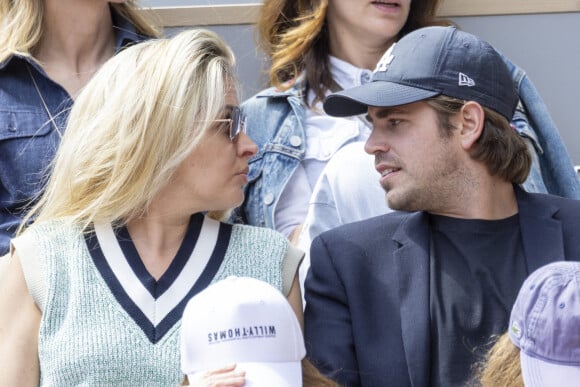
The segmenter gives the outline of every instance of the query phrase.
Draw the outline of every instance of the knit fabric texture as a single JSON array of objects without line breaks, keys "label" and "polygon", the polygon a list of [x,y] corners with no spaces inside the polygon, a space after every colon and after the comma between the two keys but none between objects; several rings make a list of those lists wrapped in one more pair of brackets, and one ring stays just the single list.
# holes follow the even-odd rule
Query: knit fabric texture
[{"label": "knit fabric texture", "polygon": [[[52,386],[92,385],[145,386],[178,386],[183,378],[180,369],[180,336],[181,318],[157,343],[153,344],[117,301],[92,261],[82,233],[79,228],[60,221],[54,221],[33,225],[28,232],[33,232],[38,248],[40,264],[45,268],[46,293],[45,308],[41,321],[39,336],[39,353],[41,377],[41,385]],[[269,229],[240,225],[234,225],[224,259],[212,282],[218,281],[231,275],[253,277],[265,281],[282,291],[282,271],[284,255],[288,247],[288,242],[283,236]]]}]

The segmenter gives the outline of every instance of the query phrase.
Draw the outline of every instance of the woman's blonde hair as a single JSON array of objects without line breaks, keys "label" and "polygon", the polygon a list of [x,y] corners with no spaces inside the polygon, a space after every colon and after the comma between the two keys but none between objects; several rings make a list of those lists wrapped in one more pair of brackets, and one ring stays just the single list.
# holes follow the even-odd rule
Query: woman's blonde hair
[{"label": "woman's blonde hair", "polygon": [[[43,32],[44,0],[1,0],[0,5],[0,63],[4,61],[11,55],[19,55],[31,58],[32,53],[39,42]],[[136,0],[128,0],[122,3],[111,3],[110,6],[116,11],[118,15],[128,20],[135,28],[138,34],[150,37],[160,37],[161,31],[156,22],[140,11]]]},{"label": "woman's blonde hair", "polygon": [[[330,44],[326,24],[326,16],[328,5],[328,0],[265,0],[260,13],[257,24],[258,38],[258,45],[268,56],[272,61],[269,76],[271,84],[283,90],[292,86],[292,82],[302,71],[306,71],[306,86],[313,91],[316,97],[314,101],[323,99],[327,90],[331,89],[334,82],[330,74],[328,58]],[[435,16],[441,0],[411,0],[409,15],[399,34],[399,38],[410,32],[422,27],[437,25],[451,25],[450,21],[439,19]]]},{"label": "woman's blonde hair", "polygon": [[168,184],[176,168],[197,145],[200,139],[223,113],[229,88],[237,89],[234,73],[234,57],[230,48],[213,32],[199,29],[184,31],[169,39],[153,39],[127,48],[105,63],[81,92],[71,110],[66,129],[54,161],[51,175],[44,192],[23,223],[31,219],[38,221],[57,218],[67,218],[85,229],[93,221],[124,223],[145,213],[149,204],[160,189]]},{"label": "woman's blonde hair", "polygon": [[485,387],[495,387],[499,386],[506,387],[524,387],[523,379],[521,371],[520,358],[520,350],[511,341],[507,332],[499,337],[488,353],[485,360],[481,364],[477,365],[474,381],[470,386]]}]

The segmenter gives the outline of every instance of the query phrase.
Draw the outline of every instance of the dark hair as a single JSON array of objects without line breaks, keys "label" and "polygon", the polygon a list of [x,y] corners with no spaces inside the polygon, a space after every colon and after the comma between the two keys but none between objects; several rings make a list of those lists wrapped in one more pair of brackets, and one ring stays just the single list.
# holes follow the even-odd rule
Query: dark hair
[{"label": "dark hair", "polygon": [[[322,100],[327,90],[331,90],[334,83],[330,73],[328,32],[326,25],[326,12],[328,5],[328,0],[265,0],[261,10],[257,25],[259,47],[269,56],[272,62],[269,74],[271,84],[281,89],[286,89],[292,86],[293,82],[302,71],[306,71],[306,87],[314,92],[316,100]],[[399,38],[410,32],[422,27],[440,25],[451,25],[451,21],[436,19],[436,13],[441,0],[411,0],[408,19],[399,33]]]},{"label": "dark hair", "polygon": [[[520,184],[525,181],[529,173],[532,161],[531,156],[524,140],[510,124],[505,117],[491,109],[483,107],[485,118],[484,128],[480,137],[471,151],[471,158],[483,162],[492,176],[497,176],[516,184]],[[442,136],[447,137],[451,136],[451,131],[455,129],[449,120],[450,116],[459,112],[465,101],[442,95],[425,100],[437,113]]]}]

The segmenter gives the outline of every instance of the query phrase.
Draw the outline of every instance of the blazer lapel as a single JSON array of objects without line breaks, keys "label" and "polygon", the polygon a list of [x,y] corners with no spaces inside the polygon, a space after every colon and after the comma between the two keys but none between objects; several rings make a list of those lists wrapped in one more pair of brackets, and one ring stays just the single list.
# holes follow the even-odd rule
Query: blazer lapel
[{"label": "blazer lapel", "polygon": [[552,262],[565,259],[564,252],[564,245],[561,221],[554,219],[554,214],[560,209],[543,199],[539,199],[516,186],[516,195],[517,199],[523,247],[529,275],[540,267]]},{"label": "blazer lapel", "polygon": [[[392,238],[401,246],[393,252],[395,269],[398,275],[402,337],[411,385],[416,386],[429,385],[430,349],[429,266],[429,253],[430,239],[428,215],[422,211],[410,214],[400,225]],[[561,226],[561,222],[553,218],[559,208],[536,198],[516,186],[516,191],[523,245],[529,273],[542,266],[551,262],[565,259]]]},{"label": "blazer lapel", "polygon": [[401,245],[393,254],[399,282],[399,291],[402,337],[411,385],[416,386],[424,386],[429,384],[430,355],[429,314],[429,248],[428,215],[423,212],[410,214],[394,234],[393,239]]}]

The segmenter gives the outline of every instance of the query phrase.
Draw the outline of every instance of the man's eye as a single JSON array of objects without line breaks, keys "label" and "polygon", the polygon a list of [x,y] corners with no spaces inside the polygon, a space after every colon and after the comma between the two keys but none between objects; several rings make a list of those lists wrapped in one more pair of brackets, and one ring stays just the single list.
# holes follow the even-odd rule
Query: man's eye
[{"label": "man's eye", "polygon": [[396,126],[400,124],[401,122],[401,120],[399,119],[391,119],[390,118],[389,123],[391,126]]}]

